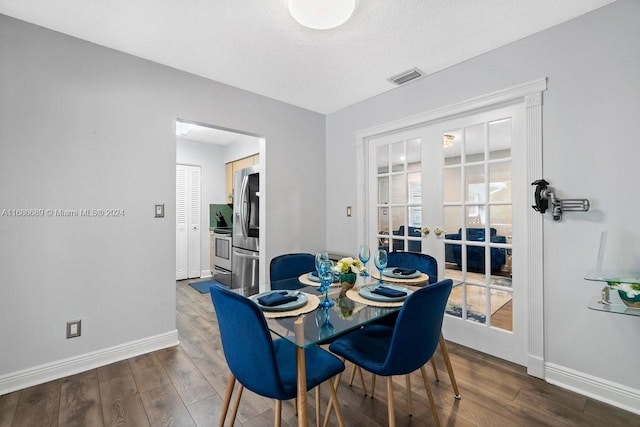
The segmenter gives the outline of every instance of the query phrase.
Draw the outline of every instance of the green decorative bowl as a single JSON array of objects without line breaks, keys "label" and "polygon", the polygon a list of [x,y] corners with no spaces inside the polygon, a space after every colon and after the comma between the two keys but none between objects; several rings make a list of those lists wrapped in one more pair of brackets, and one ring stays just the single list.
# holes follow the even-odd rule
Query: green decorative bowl
[{"label": "green decorative bowl", "polygon": [[618,289],[618,293],[624,304],[630,307],[635,308],[640,308],[640,294],[637,295],[633,297],[629,297],[627,293],[628,292]]}]

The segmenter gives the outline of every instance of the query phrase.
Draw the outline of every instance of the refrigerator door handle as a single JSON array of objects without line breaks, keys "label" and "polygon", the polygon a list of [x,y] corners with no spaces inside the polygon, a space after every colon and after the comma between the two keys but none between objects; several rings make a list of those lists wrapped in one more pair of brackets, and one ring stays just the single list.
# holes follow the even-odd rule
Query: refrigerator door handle
[{"label": "refrigerator door handle", "polygon": [[239,250],[234,250],[234,255],[238,257],[238,258],[242,258],[254,260],[259,260],[259,255],[255,253],[251,252],[248,253],[243,251],[243,252],[237,251]]},{"label": "refrigerator door handle", "polygon": [[240,204],[240,216],[242,233],[244,238],[248,238],[248,209],[249,205],[248,194],[248,175],[245,175],[242,180],[240,192],[241,197]]}]

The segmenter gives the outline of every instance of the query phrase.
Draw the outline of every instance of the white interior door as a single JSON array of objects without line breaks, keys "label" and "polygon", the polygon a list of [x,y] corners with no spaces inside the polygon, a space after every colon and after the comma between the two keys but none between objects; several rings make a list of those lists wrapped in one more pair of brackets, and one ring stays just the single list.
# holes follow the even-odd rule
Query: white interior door
[{"label": "white interior door", "polygon": [[176,280],[200,277],[201,272],[200,265],[200,253],[201,205],[201,168],[198,166],[176,165]]},{"label": "white interior door", "polygon": [[522,132],[521,110],[514,107],[504,107],[497,109],[368,139],[369,212],[377,218],[370,222],[369,240],[391,251],[410,251],[428,253],[438,260],[438,279],[449,277],[463,282],[453,290],[447,306],[443,333],[447,339],[526,366],[526,323],[523,284],[513,257],[525,243],[526,223],[523,212],[528,208],[525,198],[517,195],[511,188],[527,188],[525,168],[519,166],[525,153],[518,143]]}]

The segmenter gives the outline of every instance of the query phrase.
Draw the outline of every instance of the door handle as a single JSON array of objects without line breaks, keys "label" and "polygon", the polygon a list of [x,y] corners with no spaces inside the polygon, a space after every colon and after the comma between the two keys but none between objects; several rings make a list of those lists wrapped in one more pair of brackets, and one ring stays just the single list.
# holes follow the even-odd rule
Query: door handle
[{"label": "door handle", "polygon": [[430,229],[427,227],[426,227],[421,230],[424,235],[428,235],[430,233]]},{"label": "door handle", "polygon": [[445,231],[439,228],[437,228],[434,230],[434,234],[435,232],[436,236],[438,236],[443,235],[441,234]]}]

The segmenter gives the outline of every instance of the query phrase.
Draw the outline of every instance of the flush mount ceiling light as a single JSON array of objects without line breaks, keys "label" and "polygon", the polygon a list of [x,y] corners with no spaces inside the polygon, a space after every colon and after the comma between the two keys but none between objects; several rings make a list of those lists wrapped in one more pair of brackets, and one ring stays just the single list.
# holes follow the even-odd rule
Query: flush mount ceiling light
[{"label": "flush mount ceiling light", "polygon": [[454,137],[454,135],[448,134],[444,134],[443,137],[443,147],[449,147],[453,145]]},{"label": "flush mount ceiling light", "polygon": [[334,28],[342,24],[348,20],[352,14],[355,8],[355,0],[289,0],[288,3],[289,10],[294,19],[304,26],[314,29],[329,29]]}]

